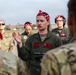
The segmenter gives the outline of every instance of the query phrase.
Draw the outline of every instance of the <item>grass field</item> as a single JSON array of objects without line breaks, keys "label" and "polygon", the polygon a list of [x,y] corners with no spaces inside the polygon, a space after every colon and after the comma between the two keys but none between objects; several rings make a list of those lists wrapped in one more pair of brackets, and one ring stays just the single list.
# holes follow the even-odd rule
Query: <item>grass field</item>
[{"label": "grass field", "polygon": [[[18,32],[21,33],[25,31],[23,30],[5,30],[6,32],[11,33],[15,32],[18,33]],[[36,30],[32,30],[33,33],[36,33],[38,31]]]}]

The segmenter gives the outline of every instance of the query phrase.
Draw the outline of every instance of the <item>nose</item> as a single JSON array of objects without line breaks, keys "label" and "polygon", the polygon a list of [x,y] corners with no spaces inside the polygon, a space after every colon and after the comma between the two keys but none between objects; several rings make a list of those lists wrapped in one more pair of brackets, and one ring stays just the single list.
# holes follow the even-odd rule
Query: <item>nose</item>
[{"label": "nose", "polygon": [[40,23],[42,22],[38,21],[38,25],[42,24]]}]

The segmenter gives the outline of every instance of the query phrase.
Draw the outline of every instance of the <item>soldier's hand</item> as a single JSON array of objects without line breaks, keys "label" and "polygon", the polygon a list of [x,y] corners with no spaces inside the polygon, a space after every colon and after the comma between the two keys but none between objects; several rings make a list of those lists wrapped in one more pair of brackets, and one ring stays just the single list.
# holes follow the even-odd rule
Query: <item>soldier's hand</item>
[{"label": "soldier's hand", "polygon": [[12,33],[13,38],[17,41],[18,45],[20,43],[22,43],[21,38],[21,37],[20,33],[14,33],[16,32]]}]

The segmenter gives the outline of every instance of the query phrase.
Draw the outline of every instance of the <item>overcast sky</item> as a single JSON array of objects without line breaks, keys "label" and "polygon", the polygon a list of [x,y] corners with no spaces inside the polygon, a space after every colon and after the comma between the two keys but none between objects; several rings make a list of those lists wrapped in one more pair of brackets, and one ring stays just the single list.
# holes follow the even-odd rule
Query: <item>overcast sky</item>
[{"label": "overcast sky", "polygon": [[33,24],[36,23],[36,16],[38,12],[40,9],[45,12],[46,12],[50,15],[51,19],[50,22],[51,20],[51,24],[54,24],[54,20],[55,18],[58,14],[63,15],[67,18],[67,10],[68,12],[67,8],[67,4],[68,0],[0,0],[0,19],[4,20],[6,23],[7,24],[14,24],[14,25],[19,23],[22,24],[23,24],[27,21],[29,21],[33,23]]}]

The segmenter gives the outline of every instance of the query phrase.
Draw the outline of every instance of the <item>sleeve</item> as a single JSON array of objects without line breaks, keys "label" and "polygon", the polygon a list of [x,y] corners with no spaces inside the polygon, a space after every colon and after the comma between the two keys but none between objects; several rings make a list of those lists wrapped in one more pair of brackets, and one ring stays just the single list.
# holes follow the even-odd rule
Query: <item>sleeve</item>
[{"label": "sleeve", "polygon": [[18,75],[29,75],[29,70],[25,62],[23,61],[19,58],[18,65]]},{"label": "sleeve", "polygon": [[47,54],[45,54],[42,60],[41,65],[41,75],[59,75],[58,65],[56,60],[53,56],[54,55],[49,54],[52,55],[50,56]]},{"label": "sleeve", "polygon": [[31,49],[30,39],[27,39],[25,47],[23,44],[21,48],[18,46],[18,56],[24,61],[25,61],[29,68],[30,64],[30,60],[34,60],[33,57],[34,59],[34,55],[32,50]]},{"label": "sleeve", "polygon": [[29,68],[30,58],[30,50],[26,47],[28,46],[23,46],[20,48],[17,44],[18,52],[18,56],[24,61],[25,61]]}]

